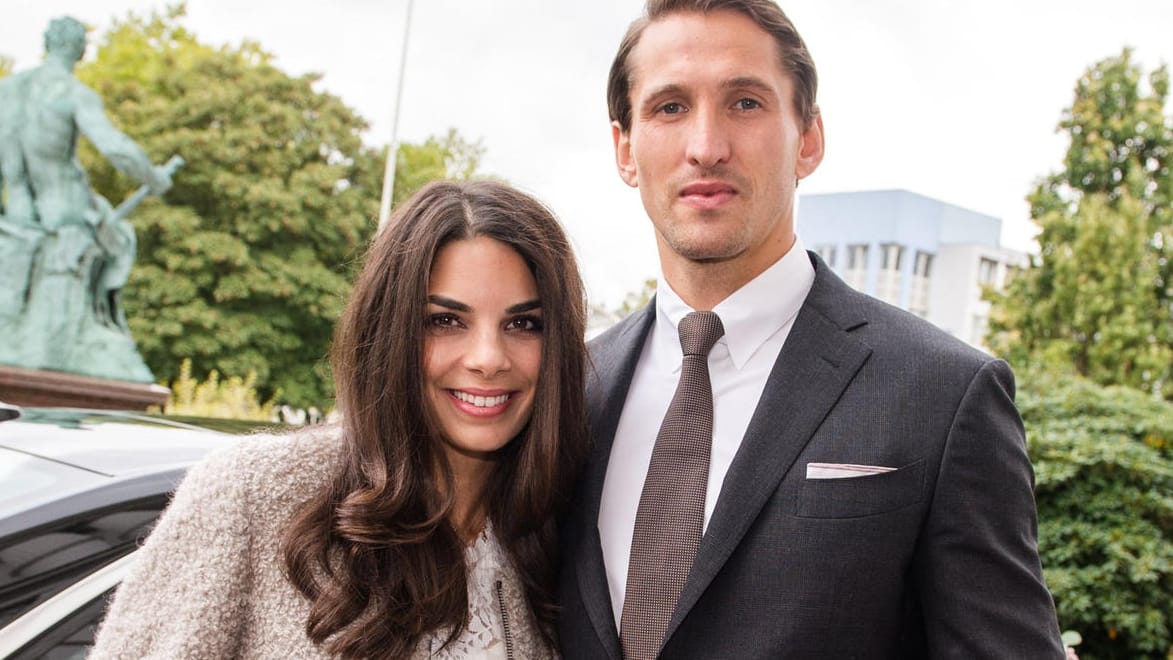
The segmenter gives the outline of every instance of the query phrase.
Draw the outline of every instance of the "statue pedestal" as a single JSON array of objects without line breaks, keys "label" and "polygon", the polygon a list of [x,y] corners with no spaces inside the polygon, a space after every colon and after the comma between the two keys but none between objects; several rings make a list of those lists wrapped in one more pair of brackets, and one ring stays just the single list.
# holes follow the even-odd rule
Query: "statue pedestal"
[{"label": "statue pedestal", "polygon": [[145,410],[150,406],[163,406],[170,394],[170,389],[158,385],[101,379],[62,372],[29,369],[0,365],[0,401],[17,405],[91,408],[129,410]]}]

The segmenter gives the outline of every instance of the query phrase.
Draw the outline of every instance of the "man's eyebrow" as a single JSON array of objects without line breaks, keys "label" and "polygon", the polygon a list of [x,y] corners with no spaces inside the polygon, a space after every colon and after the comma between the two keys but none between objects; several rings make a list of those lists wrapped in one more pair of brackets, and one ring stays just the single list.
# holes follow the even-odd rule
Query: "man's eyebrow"
[{"label": "man's eyebrow", "polygon": [[536,299],[513,305],[507,308],[506,312],[510,314],[515,314],[530,311],[541,308],[541,301]]},{"label": "man's eyebrow", "polygon": [[753,76],[739,76],[731,79],[725,82],[722,86],[727,89],[752,89],[764,94],[776,96],[777,92],[774,87],[770,85],[763,80]]},{"label": "man's eyebrow", "polygon": [[684,89],[681,85],[674,83],[668,83],[647,91],[644,95],[644,103],[655,100],[664,96],[683,94]]},{"label": "man's eyebrow", "polygon": [[[725,89],[751,89],[766,95],[777,96],[777,90],[771,85],[762,79],[755,76],[738,76],[725,81],[721,86]],[[653,103],[665,96],[684,95],[685,91],[684,87],[676,83],[667,83],[649,90],[643,96],[643,104]]]},{"label": "man's eyebrow", "polygon": [[455,300],[441,296],[435,295],[428,295],[428,301],[429,303],[457,311],[466,312],[471,311],[471,307],[465,304]]}]

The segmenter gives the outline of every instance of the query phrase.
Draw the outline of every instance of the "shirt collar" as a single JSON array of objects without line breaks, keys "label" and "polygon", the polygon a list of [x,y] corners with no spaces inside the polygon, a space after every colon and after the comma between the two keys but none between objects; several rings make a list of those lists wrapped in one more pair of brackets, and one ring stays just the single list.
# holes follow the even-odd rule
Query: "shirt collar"
[{"label": "shirt collar", "polygon": [[[721,319],[726,334],[718,341],[718,346],[725,346],[736,369],[740,370],[766,341],[795,318],[813,284],[815,273],[801,239],[796,237],[795,243],[785,255],[752,280],[730,295],[713,309]],[[678,325],[685,315],[693,311],[670,286],[661,273],[657,284],[655,341],[672,345],[664,347],[666,354],[680,356]]]}]

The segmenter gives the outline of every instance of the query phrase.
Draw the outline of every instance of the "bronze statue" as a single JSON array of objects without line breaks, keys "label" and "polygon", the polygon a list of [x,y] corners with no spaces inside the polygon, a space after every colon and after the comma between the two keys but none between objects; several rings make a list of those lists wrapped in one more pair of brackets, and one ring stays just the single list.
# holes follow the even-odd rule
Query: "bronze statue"
[{"label": "bronze statue", "polygon": [[[0,363],[29,368],[56,370],[127,381],[150,382],[154,379],[136,349],[118,299],[134,261],[135,233],[125,217],[148,193],[161,194],[171,187],[171,175],[183,162],[176,156],[167,165],[155,167],[142,149],[107,120],[100,97],[72,75],[86,48],[85,26],[71,17],[54,18],[45,34],[46,59],[40,66],[0,80],[0,204]],[[78,135],[85,136],[113,165],[145,186],[117,209],[92,189],[77,157]]]}]

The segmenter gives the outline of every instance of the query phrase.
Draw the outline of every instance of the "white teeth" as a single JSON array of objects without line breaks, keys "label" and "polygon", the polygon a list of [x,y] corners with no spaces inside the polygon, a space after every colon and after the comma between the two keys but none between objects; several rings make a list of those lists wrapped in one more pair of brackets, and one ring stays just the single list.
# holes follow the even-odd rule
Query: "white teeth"
[{"label": "white teeth", "polygon": [[505,394],[489,397],[472,395],[458,390],[454,390],[454,395],[460,400],[478,407],[492,407],[500,405],[506,402],[509,398],[509,394]]}]

